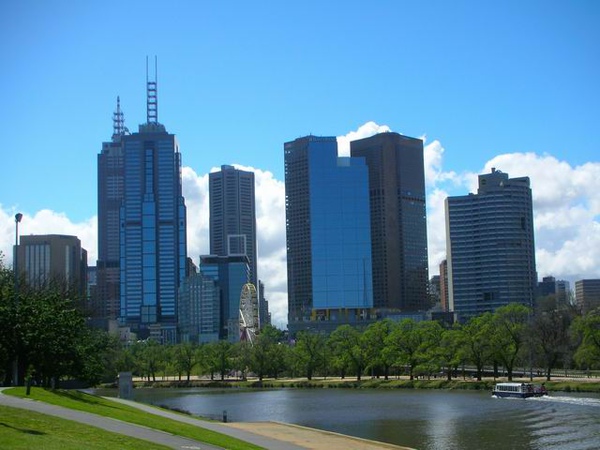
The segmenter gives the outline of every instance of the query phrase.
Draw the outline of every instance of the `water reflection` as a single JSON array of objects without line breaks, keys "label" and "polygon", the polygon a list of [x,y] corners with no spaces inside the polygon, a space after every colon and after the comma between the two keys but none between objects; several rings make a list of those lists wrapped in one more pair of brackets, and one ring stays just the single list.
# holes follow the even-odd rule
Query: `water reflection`
[{"label": "water reflection", "polygon": [[488,392],[395,390],[391,391],[371,390],[317,389],[312,390],[290,389],[267,390],[163,389],[136,389],[135,398],[139,401],[183,409],[200,416],[214,417],[227,410],[230,421],[256,421],[277,420],[407,446],[423,450],[536,449],[575,450],[600,448],[600,396],[570,394],[531,399],[494,399]]}]

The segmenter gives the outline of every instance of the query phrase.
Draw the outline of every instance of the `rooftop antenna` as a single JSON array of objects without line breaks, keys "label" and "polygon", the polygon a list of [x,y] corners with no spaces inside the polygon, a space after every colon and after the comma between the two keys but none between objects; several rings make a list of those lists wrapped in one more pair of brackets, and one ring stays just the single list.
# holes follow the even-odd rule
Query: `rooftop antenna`
[{"label": "rooftop antenna", "polygon": [[154,81],[149,81],[148,62],[148,55],[146,58],[146,70],[147,92],[147,123],[158,123],[157,96],[157,56],[155,56],[155,64]]},{"label": "rooftop antenna", "polygon": [[124,114],[121,109],[120,104],[120,98],[118,95],[117,100],[117,108],[113,115],[113,133],[112,137],[113,141],[117,140],[121,136],[125,134],[126,129],[124,125]]}]

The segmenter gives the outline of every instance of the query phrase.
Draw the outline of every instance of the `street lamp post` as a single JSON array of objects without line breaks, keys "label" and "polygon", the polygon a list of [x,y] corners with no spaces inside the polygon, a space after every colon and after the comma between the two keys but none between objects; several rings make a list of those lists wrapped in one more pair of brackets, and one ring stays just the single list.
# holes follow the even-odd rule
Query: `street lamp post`
[{"label": "street lamp post", "polygon": [[[15,314],[17,314],[18,307],[19,303],[18,280],[19,276],[18,271],[18,253],[19,237],[18,226],[22,219],[23,215],[22,213],[16,213],[15,216],[15,245],[13,259],[14,283],[15,309]],[[15,342],[17,352],[15,355],[13,371],[13,385],[18,386],[19,384],[19,372],[18,353],[19,347],[17,342]]]}]

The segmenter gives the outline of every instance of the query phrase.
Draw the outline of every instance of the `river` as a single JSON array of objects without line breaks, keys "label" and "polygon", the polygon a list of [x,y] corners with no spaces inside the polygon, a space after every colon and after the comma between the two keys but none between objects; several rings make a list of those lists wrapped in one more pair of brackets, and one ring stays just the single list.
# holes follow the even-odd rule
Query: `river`
[{"label": "river", "polygon": [[548,397],[524,399],[495,399],[488,392],[468,391],[420,390],[288,389],[259,390],[195,388],[191,389],[135,389],[134,399],[141,402],[181,409],[200,416],[220,418],[225,410],[229,421],[278,421],[302,425],[424,450],[558,449],[575,450],[600,448],[600,394],[551,393]]}]

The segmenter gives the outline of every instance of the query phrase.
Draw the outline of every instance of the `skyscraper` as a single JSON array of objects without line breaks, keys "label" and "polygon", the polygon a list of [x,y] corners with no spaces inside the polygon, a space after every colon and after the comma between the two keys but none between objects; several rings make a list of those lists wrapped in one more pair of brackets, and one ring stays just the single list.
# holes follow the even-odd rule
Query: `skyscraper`
[{"label": "skyscraper", "polygon": [[364,323],[369,319],[373,303],[371,259],[371,236],[369,214],[368,171],[363,158],[340,158],[337,154],[337,142],[335,137],[306,136],[284,144],[286,200],[286,228],[288,284],[288,327],[291,334],[307,328],[317,328],[330,331],[344,323]]},{"label": "skyscraper", "polygon": [[450,309],[455,312],[460,320],[489,311],[513,302],[533,306],[537,279],[535,259],[532,195],[528,177],[509,178],[507,174],[493,168],[490,174],[479,175],[478,193],[446,198],[446,235]]},{"label": "skyscraper", "polygon": [[255,202],[255,184],[254,173],[237,169],[229,165],[222,165],[221,171],[209,173],[210,229],[210,253],[217,256],[246,255],[249,261],[250,269],[250,282],[257,287],[257,248]]},{"label": "skyscraper", "polygon": [[124,194],[124,164],[122,138],[126,132],[124,124],[124,115],[121,109],[119,96],[117,99],[117,108],[113,115],[113,133],[111,141],[103,143],[101,152],[98,156],[98,239],[97,280],[95,304],[99,309],[92,312],[94,317],[105,321],[116,320],[120,315],[120,211]]},{"label": "skyscraper", "polygon": [[373,263],[373,301],[376,308],[413,312],[428,309],[428,263],[425,184],[424,177],[423,141],[395,133],[382,133],[371,137],[351,142],[351,157],[364,157],[368,168],[369,182],[371,232]]},{"label": "skyscraper", "polygon": [[[178,287],[185,277],[186,265],[186,208],[182,193],[181,156],[175,135],[168,133],[163,125],[158,122],[157,97],[157,81],[147,81],[147,122],[139,126],[138,133],[127,134],[122,124],[116,126],[112,142],[104,146],[99,159],[99,231],[99,271],[98,283],[105,282],[116,266],[119,271],[119,317],[122,324],[130,326],[142,339],[150,335],[164,342],[176,342],[177,306]],[[118,232],[118,250],[114,244]],[[105,270],[105,276],[100,276],[100,270]]]}]

